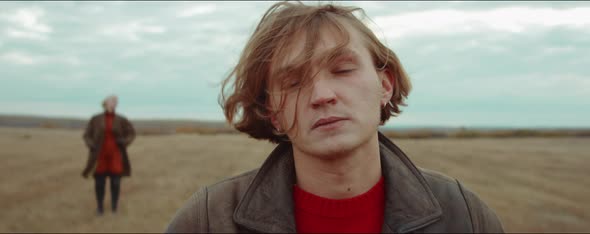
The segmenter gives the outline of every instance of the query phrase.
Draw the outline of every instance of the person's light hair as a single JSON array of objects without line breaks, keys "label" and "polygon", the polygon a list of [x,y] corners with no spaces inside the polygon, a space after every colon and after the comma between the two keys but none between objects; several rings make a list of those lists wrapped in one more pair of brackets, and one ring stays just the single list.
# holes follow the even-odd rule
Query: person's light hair
[{"label": "person's light hair", "polygon": [[106,110],[106,102],[109,100],[114,99],[118,101],[118,97],[115,95],[111,95],[107,96],[107,97],[103,99],[102,103],[101,103],[104,110]]},{"label": "person's light hair", "polygon": [[[271,115],[277,114],[269,109],[269,86],[270,78],[280,77],[276,64],[280,61],[284,61],[286,57],[293,48],[296,40],[301,40],[295,35],[305,35],[305,39],[303,52],[297,57],[293,67],[285,72],[291,77],[297,77],[302,85],[313,78],[312,69],[312,61],[319,60],[314,53],[315,47],[320,39],[320,31],[328,27],[336,31],[340,39],[340,43],[335,48],[320,56],[319,61],[326,62],[349,44],[350,36],[346,26],[350,26],[358,31],[366,44],[377,70],[386,70],[394,76],[393,93],[389,103],[382,108],[380,116],[381,122],[385,123],[391,116],[396,116],[401,113],[399,106],[405,106],[405,101],[411,88],[410,80],[395,53],[384,45],[364,23],[352,13],[359,12],[366,16],[361,8],[340,6],[329,4],[314,6],[306,5],[300,2],[279,2],[270,7],[264,15],[246,45],[239,59],[238,63],[223,81],[219,98],[219,102],[223,109],[227,122],[233,126],[239,131],[246,133],[256,139],[265,139],[275,143],[286,140],[287,136],[276,133],[270,120]],[[284,100],[282,100],[278,108],[283,109]]]}]

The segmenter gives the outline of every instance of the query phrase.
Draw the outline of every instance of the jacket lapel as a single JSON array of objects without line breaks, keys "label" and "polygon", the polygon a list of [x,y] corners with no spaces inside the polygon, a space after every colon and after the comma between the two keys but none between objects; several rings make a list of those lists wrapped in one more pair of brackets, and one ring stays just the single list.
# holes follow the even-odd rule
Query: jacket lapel
[{"label": "jacket lapel", "polygon": [[234,222],[256,232],[269,233],[292,233],[296,232],[294,214],[292,193],[295,180],[294,167],[291,144],[289,143],[280,143],[265,161],[238,205],[234,213]]},{"label": "jacket lapel", "polygon": [[[291,143],[281,143],[274,150],[263,164],[239,203],[234,213],[234,221],[238,224],[256,232],[277,233],[296,233],[292,194],[293,186],[296,182]],[[441,207],[419,171],[399,148],[379,132],[380,152],[382,171],[385,180],[386,204],[382,232],[394,232],[401,233],[410,232],[430,224],[438,220],[442,213]]]},{"label": "jacket lapel", "polygon": [[95,144],[96,149],[96,153],[98,153],[102,147],[102,145],[104,137],[104,131],[106,127],[105,121],[105,117],[104,113],[98,115],[95,124],[97,125],[94,127],[94,131],[93,140]]},{"label": "jacket lapel", "polygon": [[381,158],[382,171],[385,181],[386,199],[385,204],[386,204],[384,217],[383,232],[407,233],[428,225],[438,220],[442,214],[442,210],[424,178],[415,166],[399,148],[383,135],[379,133],[380,150]]}]

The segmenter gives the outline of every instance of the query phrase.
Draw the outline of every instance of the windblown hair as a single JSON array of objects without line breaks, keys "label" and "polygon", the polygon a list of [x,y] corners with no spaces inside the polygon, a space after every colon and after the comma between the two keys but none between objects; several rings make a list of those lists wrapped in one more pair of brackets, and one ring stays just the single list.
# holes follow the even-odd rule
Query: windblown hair
[{"label": "windblown hair", "polygon": [[[394,77],[393,92],[390,103],[382,107],[380,118],[383,124],[392,116],[396,116],[401,113],[399,106],[406,106],[405,101],[411,88],[410,80],[395,53],[380,42],[374,34],[354,13],[358,12],[366,16],[361,8],[338,6],[330,4],[314,6],[309,6],[299,2],[280,2],[273,5],[264,15],[246,45],[237,64],[223,82],[219,102],[223,109],[227,122],[238,130],[247,134],[256,139],[265,139],[275,143],[287,140],[287,136],[276,132],[269,118],[278,112],[269,109],[270,82],[278,81],[285,87],[286,79],[300,79],[300,86],[306,85],[313,77],[312,68],[319,58],[320,65],[332,61],[340,51],[348,45],[350,37],[346,25],[356,29],[362,36],[373,60],[375,68],[380,71],[386,70]],[[339,44],[325,54],[319,55],[314,54],[314,50],[320,39],[320,31],[326,28],[334,29],[341,40]],[[305,35],[304,49],[296,58],[294,64],[287,69],[278,69],[278,63],[285,60],[286,56],[292,51],[295,40],[302,40],[296,35]],[[281,97],[279,109],[283,109],[284,101]]]}]

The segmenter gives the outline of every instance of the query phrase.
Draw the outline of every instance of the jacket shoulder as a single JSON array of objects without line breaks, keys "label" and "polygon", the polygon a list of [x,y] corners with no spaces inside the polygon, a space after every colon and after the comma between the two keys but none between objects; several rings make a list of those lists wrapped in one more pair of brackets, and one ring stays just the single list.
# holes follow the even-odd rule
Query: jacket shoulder
[{"label": "jacket shoulder", "polygon": [[93,114],[91,118],[90,117],[90,122],[98,121],[100,118],[104,118],[105,115],[104,112],[100,112]]},{"label": "jacket shoulder", "polygon": [[[437,199],[443,211],[441,218],[434,226],[442,226],[443,230],[448,230],[454,232],[476,232],[478,233],[485,232],[502,233],[503,229],[499,220],[495,214],[475,193],[468,189],[456,179],[439,172],[422,168],[419,168],[434,195]],[[465,217],[463,220],[456,217]]]},{"label": "jacket shoulder", "polygon": [[225,179],[211,185],[207,186],[208,190],[210,194],[224,193],[228,193],[230,192],[235,195],[240,195],[239,198],[243,195],[258,171],[258,168],[250,171]]},{"label": "jacket shoulder", "polygon": [[[187,233],[220,232],[236,232],[237,228],[233,222],[233,213],[237,205],[259,169],[255,169],[202,188],[195,192],[176,213],[166,229],[165,233]],[[216,228],[221,228],[224,230],[213,230]]]},{"label": "jacket shoulder", "polygon": [[90,119],[92,121],[98,118],[104,114],[100,113],[95,113],[97,114],[93,114]]}]

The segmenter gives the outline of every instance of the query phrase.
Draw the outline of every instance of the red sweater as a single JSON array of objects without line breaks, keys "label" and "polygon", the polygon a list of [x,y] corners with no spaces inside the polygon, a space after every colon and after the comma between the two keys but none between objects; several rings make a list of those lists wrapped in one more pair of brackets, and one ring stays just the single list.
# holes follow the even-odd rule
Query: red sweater
[{"label": "red sweater", "polygon": [[114,113],[108,113],[108,111],[105,115],[105,126],[104,139],[100,150],[96,168],[95,173],[98,174],[103,174],[108,173],[116,175],[122,174],[123,170],[122,158],[118,147],[116,144],[115,137],[113,133],[113,127]]},{"label": "red sweater", "polygon": [[383,176],[368,192],[351,198],[343,199],[331,199],[320,197],[305,191],[295,185],[293,193],[295,208],[295,212],[296,228],[299,233],[315,233],[319,232],[328,233],[341,232],[358,233],[380,233],[382,229],[385,198]]}]

